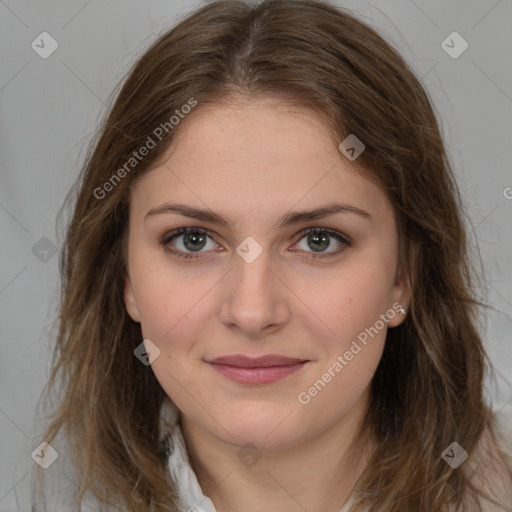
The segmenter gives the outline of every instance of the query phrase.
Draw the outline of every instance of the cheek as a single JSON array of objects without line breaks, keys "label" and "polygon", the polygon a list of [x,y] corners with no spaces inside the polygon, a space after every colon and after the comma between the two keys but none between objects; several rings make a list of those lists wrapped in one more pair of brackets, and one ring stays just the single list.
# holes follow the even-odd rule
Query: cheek
[{"label": "cheek", "polygon": [[[324,356],[297,394],[296,401],[307,410],[307,417],[314,421],[310,428],[314,428],[318,418],[322,418],[322,425],[327,425],[345,415],[358,401],[367,390],[382,356],[387,333],[387,322],[395,316],[395,310],[386,307],[381,294],[375,293],[375,288],[367,288],[368,294],[348,294],[342,297],[338,294],[338,303],[334,300],[326,303],[325,316],[330,328],[335,334],[321,340]],[[358,287],[358,292],[364,290]]]},{"label": "cheek", "polygon": [[165,259],[161,262],[147,261],[134,255],[131,277],[136,298],[143,336],[152,340],[162,351],[169,351],[175,343],[182,347],[188,345],[187,340],[195,337],[203,329],[211,311],[215,285],[218,279],[214,279],[213,275],[209,277],[204,276],[199,278],[189,269],[183,269],[176,265],[170,265]]},{"label": "cheek", "polygon": [[297,295],[303,297],[313,324],[320,326],[338,350],[343,348],[367,328],[371,327],[390,307],[390,301],[392,286],[392,270],[382,268],[377,265],[364,262],[355,266],[348,266],[342,269],[334,275],[306,282],[302,280],[302,286]]},{"label": "cheek", "polygon": [[306,430],[316,430],[321,431],[344,417],[359,404],[364,405],[361,399],[365,394],[369,393],[369,386],[381,357],[383,346],[383,339],[375,338],[366,346],[359,344],[360,348],[358,353],[352,355],[350,362],[346,356],[346,352],[341,351],[332,359],[323,372],[305,386],[297,395],[296,399],[299,409],[298,413],[303,422],[307,423]]},{"label": "cheek", "polygon": [[139,310],[143,339],[150,339],[160,350],[159,357],[152,363],[151,368],[160,384],[167,394],[180,409],[190,410],[190,391],[197,389],[200,362],[193,352],[209,318],[208,311],[211,306],[211,298],[207,292],[213,288],[200,280],[186,278],[183,273],[170,272],[168,268],[147,270],[147,266],[144,273],[133,277],[134,283],[139,283],[137,290],[137,303]]}]

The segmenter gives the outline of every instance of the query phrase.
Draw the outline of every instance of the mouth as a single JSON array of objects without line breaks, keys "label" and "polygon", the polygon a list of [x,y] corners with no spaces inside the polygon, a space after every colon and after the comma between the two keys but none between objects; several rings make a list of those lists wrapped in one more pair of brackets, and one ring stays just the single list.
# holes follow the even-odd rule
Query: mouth
[{"label": "mouth", "polygon": [[300,359],[274,355],[251,358],[241,355],[234,356],[226,356],[207,361],[215,370],[231,380],[241,384],[254,385],[259,385],[268,384],[289,376],[303,368],[310,360]]}]

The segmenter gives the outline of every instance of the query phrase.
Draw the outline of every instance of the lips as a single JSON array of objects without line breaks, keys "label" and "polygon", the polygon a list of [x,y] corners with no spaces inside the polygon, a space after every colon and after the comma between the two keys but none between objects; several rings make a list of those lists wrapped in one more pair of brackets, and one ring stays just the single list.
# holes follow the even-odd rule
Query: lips
[{"label": "lips", "polygon": [[292,374],[304,367],[308,362],[308,360],[293,358],[277,355],[270,355],[253,358],[241,355],[234,355],[221,357],[207,361],[215,370],[231,380],[241,384],[256,385],[268,384],[274,382]]},{"label": "lips", "polygon": [[307,360],[275,355],[269,355],[252,358],[242,355],[233,355],[231,356],[224,356],[208,361],[210,364],[220,364],[238,367],[247,368],[261,367],[280,366],[294,365],[299,363],[306,362]]}]

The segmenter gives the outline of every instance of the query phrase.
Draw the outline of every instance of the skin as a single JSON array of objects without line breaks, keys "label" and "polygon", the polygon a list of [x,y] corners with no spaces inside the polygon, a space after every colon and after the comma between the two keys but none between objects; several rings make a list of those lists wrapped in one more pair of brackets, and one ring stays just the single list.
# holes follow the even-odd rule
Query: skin
[{"label": "skin", "polygon": [[[272,510],[337,512],[350,494],[375,445],[368,438],[349,462],[348,449],[358,431],[368,403],[370,381],[380,360],[388,328],[394,328],[406,318],[398,313],[305,405],[298,401],[299,392],[307,391],[348,349],[359,334],[371,326],[397,302],[407,310],[410,294],[398,275],[398,233],[393,208],[384,193],[339,152],[322,120],[313,112],[270,99],[235,97],[229,103],[199,106],[181,122],[162,163],[138,179],[131,191],[125,304],[132,319],[141,323],[144,338],[157,345],[161,353],[151,366],[163,389],[180,409],[184,435],[192,464],[204,493],[210,497],[219,512]],[[248,385],[232,382],[204,361],[229,354],[261,355],[276,354],[310,360],[301,370],[269,385]],[[332,203],[344,203],[366,211],[369,217],[348,211],[279,228],[276,221],[289,212],[319,208]],[[149,211],[166,203],[181,203],[210,210],[232,221],[231,227],[170,212],[147,215]],[[198,254],[183,244],[183,234],[161,247],[160,239],[183,226],[207,229],[211,237]],[[300,231],[313,227],[334,229],[350,239],[350,246],[329,237],[329,246],[319,253],[331,255],[313,260],[316,246]],[[235,250],[250,235],[263,251],[251,264],[245,261]],[[249,468],[236,455],[247,442],[253,443],[262,457]],[[194,259],[180,259],[168,249],[198,256]]]}]

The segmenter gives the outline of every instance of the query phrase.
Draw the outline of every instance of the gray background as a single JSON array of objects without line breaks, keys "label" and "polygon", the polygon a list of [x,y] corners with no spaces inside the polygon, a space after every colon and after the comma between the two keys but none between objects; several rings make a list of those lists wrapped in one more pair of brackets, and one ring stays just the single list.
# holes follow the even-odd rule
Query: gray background
[{"label": "gray background", "polygon": [[[0,148],[1,160],[0,217],[1,240],[0,251],[0,511],[14,510],[14,487],[22,488],[32,461],[29,454],[40,442],[33,422],[36,403],[48,375],[52,321],[54,320],[58,287],[58,256],[51,253],[63,238],[56,228],[56,217],[65,196],[76,177],[86,149],[113,90],[138,55],[161,32],[202,2],[152,0],[142,1],[56,0],[50,1],[0,0],[0,31],[2,54],[0,77]],[[479,293],[494,309],[487,313],[486,342],[497,371],[496,384],[490,384],[488,394],[497,409],[512,400],[512,353],[511,349],[512,273],[510,262],[512,239],[509,222],[512,217],[512,138],[512,76],[510,64],[512,8],[511,0],[454,1],[387,0],[376,2],[338,0],[337,4],[352,9],[396,45],[426,86],[438,112],[447,144],[472,221],[471,236],[479,243],[488,287]],[[462,55],[455,60],[444,51],[440,44],[455,30],[470,44]],[[60,46],[51,56],[43,60],[30,45],[44,31],[49,32]]]}]

